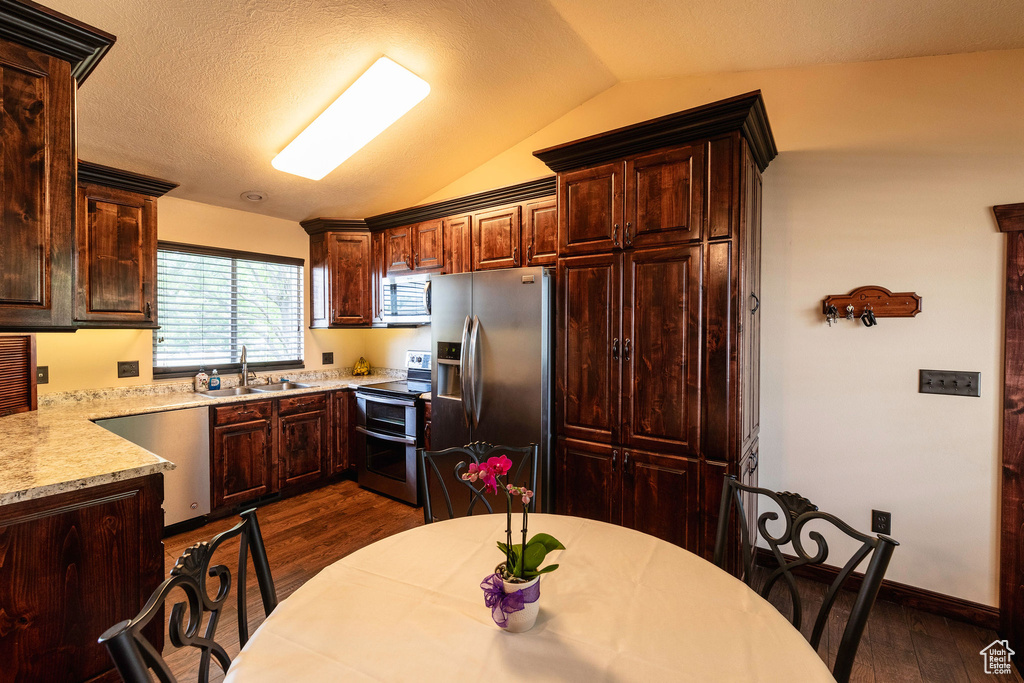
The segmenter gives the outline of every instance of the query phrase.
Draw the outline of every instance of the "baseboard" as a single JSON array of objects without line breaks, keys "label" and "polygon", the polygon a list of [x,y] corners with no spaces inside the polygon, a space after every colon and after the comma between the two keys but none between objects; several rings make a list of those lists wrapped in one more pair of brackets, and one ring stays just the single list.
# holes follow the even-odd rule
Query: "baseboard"
[{"label": "baseboard", "polygon": [[[935,592],[886,579],[882,579],[878,599],[885,600],[923,611],[965,622],[996,631],[999,627],[999,612],[998,608]],[[804,565],[794,570],[792,574],[827,584],[832,583],[840,569],[831,565]],[[763,566],[776,566],[776,562],[770,550],[763,548],[757,548],[757,562]],[[855,571],[849,578],[847,585],[852,590],[858,590],[864,574]],[[795,559],[790,556],[784,555],[788,559]]]}]

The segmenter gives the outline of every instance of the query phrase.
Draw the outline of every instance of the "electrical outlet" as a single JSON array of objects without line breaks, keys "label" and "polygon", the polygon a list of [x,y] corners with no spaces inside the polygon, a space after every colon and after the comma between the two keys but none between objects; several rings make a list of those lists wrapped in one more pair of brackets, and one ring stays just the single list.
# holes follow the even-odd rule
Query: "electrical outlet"
[{"label": "electrical outlet", "polygon": [[941,394],[980,397],[980,372],[942,371],[921,369],[919,373],[919,393]]},{"label": "electrical outlet", "polygon": [[139,377],[139,361],[135,360],[136,361],[119,361],[117,364],[117,374],[118,378]]},{"label": "electrical outlet", "polygon": [[872,510],[871,516],[872,522],[871,526],[873,533],[887,535],[891,535],[891,513],[877,510]]},{"label": "electrical outlet", "polygon": [[333,352],[323,352],[322,355],[322,364],[327,365],[334,363],[334,356]]},{"label": "electrical outlet", "polygon": [[37,366],[36,372],[37,384],[48,384],[48,366]]}]

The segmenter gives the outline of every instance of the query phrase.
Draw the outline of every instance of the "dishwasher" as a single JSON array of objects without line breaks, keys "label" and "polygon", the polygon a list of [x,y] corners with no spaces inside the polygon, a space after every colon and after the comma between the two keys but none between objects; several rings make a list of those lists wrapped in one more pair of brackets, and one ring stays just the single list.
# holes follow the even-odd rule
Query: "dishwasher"
[{"label": "dishwasher", "polygon": [[175,469],[164,472],[164,495],[165,527],[208,514],[210,510],[210,461],[209,408],[202,407],[96,420],[96,424],[121,437],[175,464]]}]

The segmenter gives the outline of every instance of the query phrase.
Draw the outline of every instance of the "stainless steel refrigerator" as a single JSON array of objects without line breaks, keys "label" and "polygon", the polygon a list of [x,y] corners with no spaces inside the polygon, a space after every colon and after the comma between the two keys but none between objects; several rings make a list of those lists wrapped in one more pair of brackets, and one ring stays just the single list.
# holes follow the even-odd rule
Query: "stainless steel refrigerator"
[{"label": "stainless steel refrigerator", "polygon": [[531,267],[438,276],[432,278],[431,336],[433,349],[431,447],[433,451],[478,441],[511,446],[541,445],[536,497],[539,511],[553,511],[552,465],[553,445],[551,441],[553,356],[553,273],[546,268]]}]

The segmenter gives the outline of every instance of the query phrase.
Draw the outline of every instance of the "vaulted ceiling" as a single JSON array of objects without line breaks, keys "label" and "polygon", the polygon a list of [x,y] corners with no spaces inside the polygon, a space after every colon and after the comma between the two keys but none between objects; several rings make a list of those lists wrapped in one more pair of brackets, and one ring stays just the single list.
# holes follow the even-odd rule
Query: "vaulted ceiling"
[{"label": "vaulted ceiling", "polygon": [[[180,182],[174,196],[298,220],[316,215],[360,217],[412,205],[621,80],[1024,47],[1024,13],[1019,0],[943,0],[831,2],[800,0],[528,0],[42,0],[48,6],[117,35],[117,44],[78,92],[79,156],[85,159]],[[270,160],[383,53],[430,82],[431,94],[416,108],[321,181],[311,181],[274,170]],[[240,192],[263,190],[269,199],[257,205],[239,199]]]}]

